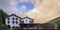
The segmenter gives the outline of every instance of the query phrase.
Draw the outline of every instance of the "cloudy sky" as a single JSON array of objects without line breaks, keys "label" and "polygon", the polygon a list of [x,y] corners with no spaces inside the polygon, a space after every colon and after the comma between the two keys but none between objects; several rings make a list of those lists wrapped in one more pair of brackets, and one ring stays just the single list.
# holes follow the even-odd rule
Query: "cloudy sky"
[{"label": "cloudy sky", "polygon": [[0,0],[0,9],[3,9],[6,13],[10,14],[9,15],[13,13],[21,17],[23,17],[27,16],[34,19],[34,22],[39,23],[44,23],[50,21],[50,20],[60,16],[60,0]]},{"label": "cloudy sky", "polygon": [[19,15],[23,14],[23,16],[27,14],[26,13],[32,10],[33,8],[34,10],[35,4],[34,6],[35,2],[34,0],[0,0],[0,9],[2,9],[9,14],[9,15],[13,13]]}]

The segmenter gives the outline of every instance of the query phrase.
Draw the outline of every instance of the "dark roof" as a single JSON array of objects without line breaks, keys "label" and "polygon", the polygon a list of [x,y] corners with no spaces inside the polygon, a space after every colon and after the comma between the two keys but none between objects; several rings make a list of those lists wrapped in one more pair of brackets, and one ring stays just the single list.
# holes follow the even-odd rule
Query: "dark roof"
[{"label": "dark roof", "polygon": [[43,24],[37,23],[20,23],[23,24],[38,24],[42,25]]},{"label": "dark roof", "polygon": [[15,16],[19,18],[22,18],[14,14],[12,14],[6,17],[7,18],[11,16]]},{"label": "dark roof", "polygon": [[30,18],[26,16],[27,17],[21,18],[23,19],[27,18],[33,20],[35,19]]}]

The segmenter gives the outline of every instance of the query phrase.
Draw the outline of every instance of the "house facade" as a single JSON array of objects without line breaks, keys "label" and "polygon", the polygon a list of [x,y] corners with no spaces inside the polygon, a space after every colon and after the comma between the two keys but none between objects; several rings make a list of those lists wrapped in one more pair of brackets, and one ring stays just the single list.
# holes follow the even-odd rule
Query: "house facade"
[{"label": "house facade", "polygon": [[32,19],[28,17],[25,17],[20,20],[20,25],[21,23],[24,24],[29,24],[33,23],[34,19]]},{"label": "house facade", "polygon": [[20,24],[29,24],[33,23],[33,19],[32,19],[28,17],[26,17],[22,18],[14,14],[9,15],[7,18],[6,16],[5,23],[6,25],[10,26],[10,28],[16,27],[20,27]]},{"label": "house facade", "polygon": [[15,27],[19,27],[20,25],[19,24],[21,19],[22,18],[16,15],[13,14],[9,15],[7,18],[6,16],[5,23],[7,25],[11,27],[9,28]]},{"label": "house facade", "polygon": [[55,27],[49,28],[44,28],[43,25],[42,27],[40,23],[34,23],[34,19],[27,17],[22,18],[14,14],[13,14],[9,15],[9,16],[5,18],[5,24],[9,26],[11,27],[9,28],[18,27],[18,30],[22,30],[20,29],[27,30],[37,30],[46,29],[47,30],[52,29],[50,30],[55,29],[57,28],[54,28],[58,26],[55,25]]}]

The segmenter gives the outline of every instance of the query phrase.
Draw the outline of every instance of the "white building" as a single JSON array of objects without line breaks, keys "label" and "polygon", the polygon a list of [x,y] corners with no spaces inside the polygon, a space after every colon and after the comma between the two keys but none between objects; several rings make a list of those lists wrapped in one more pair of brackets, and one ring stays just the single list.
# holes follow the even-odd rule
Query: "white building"
[{"label": "white building", "polygon": [[19,24],[21,19],[22,18],[16,15],[12,14],[13,15],[9,15],[5,20],[5,24],[10,26],[10,28],[15,27],[19,27],[20,25]]},{"label": "white building", "polygon": [[6,16],[5,23],[6,25],[10,26],[10,28],[16,27],[20,27],[21,25],[19,24],[28,24],[33,23],[34,19],[32,19],[28,17],[26,17],[22,18],[14,14],[9,15],[7,18]]},{"label": "white building", "polygon": [[33,23],[34,19],[28,18],[30,17],[25,17],[21,19],[20,23],[25,24],[29,24]]}]

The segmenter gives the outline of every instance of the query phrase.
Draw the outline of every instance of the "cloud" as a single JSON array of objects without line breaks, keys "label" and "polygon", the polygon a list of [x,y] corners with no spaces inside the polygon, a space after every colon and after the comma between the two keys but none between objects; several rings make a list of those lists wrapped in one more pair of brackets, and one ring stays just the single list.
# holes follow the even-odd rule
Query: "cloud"
[{"label": "cloud", "polygon": [[14,0],[0,0],[0,9],[2,9],[9,14],[13,13],[17,13],[18,11],[16,8],[16,1]]},{"label": "cloud", "polygon": [[9,0],[0,0],[0,9],[2,9],[8,7],[9,3],[10,2],[6,2]]},{"label": "cloud", "polygon": [[[16,5],[17,5],[18,1],[15,0],[0,0],[0,9],[3,9],[8,14],[9,14],[9,15],[13,13],[15,14],[22,17],[25,17],[27,15],[23,13],[26,12],[26,10],[22,10],[22,9],[26,9],[25,7],[22,6],[21,10],[16,9]],[[21,10],[22,10],[22,11]]]},{"label": "cloud", "polygon": [[[60,0],[55,0],[51,1],[53,0],[47,0],[49,1],[45,0],[41,3],[38,2],[40,1],[37,2],[35,8],[31,11],[27,13],[28,16],[35,19],[34,22],[35,23],[45,23],[55,18],[60,17],[60,4],[59,6]],[[48,4],[48,2],[49,2],[49,3]]]},{"label": "cloud", "polygon": [[[20,10],[16,9],[16,7],[17,3],[25,1],[29,2],[29,0],[0,0],[0,9],[2,9],[9,14],[9,15],[13,13],[19,16],[23,17],[27,16],[33,18],[34,20],[34,22],[39,23],[44,23],[50,21],[50,20],[55,18],[59,16],[60,16],[60,0],[55,0],[51,1],[53,0],[47,0],[49,1],[45,0],[41,1],[43,0],[31,0],[32,5],[34,3],[35,6],[34,9],[30,10],[32,11],[26,12],[26,7],[24,6],[22,6]],[[23,9],[24,9],[24,10],[23,11]],[[22,11],[21,12],[21,10],[22,10]],[[24,13],[25,12],[27,13]]]},{"label": "cloud", "polygon": [[[26,10],[22,10],[22,12],[20,10],[16,9],[17,2],[18,4],[20,1],[23,2],[24,1],[29,2],[29,0],[18,0],[19,1],[15,0],[0,0],[0,9],[2,9],[9,14],[14,13],[12,12],[16,13],[19,12],[19,13],[23,13],[23,11],[26,12]],[[24,8],[22,8],[22,9],[26,9]],[[20,8],[20,9],[21,9],[21,8]],[[11,12],[11,13],[10,13],[10,12]]]}]

